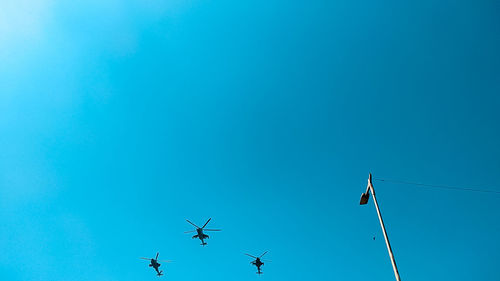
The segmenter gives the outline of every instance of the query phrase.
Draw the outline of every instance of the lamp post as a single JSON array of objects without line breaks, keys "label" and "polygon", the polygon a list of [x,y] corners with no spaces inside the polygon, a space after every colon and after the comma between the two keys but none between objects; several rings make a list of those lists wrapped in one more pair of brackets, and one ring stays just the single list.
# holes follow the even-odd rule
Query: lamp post
[{"label": "lamp post", "polygon": [[378,204],[375,194],[374,188],[372,182],[372,177],[371,172],[369,175],[367,188],[365,192],[361,195],[360,204],[360,205],[364,205],[367,204],[370,194],[371,193],[373,197],[373,199],[377,212],[380,223],[384,236],[386,244],[391,261],[395,276],[397,281],[401,281],[395,260],[386,230]]}]

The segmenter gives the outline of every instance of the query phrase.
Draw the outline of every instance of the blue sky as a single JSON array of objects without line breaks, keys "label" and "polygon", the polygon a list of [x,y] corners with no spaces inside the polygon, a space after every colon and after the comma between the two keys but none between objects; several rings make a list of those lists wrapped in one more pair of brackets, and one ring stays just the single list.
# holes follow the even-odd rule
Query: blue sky
[{"label": "blue sky", "polygon": [[[500,190],[497,178],[500,171],[500,131],[498,110],[500,103],[500,6],[494,1],[307,1],[105,1],[5,0],[0,3],[0,274],[3,280],[157,280],[152,270],[138,257],[155,255],[175,261],[162,267],[168,280],[256,280],[391,280],[393,274],[373,205],[358,206],[369,171],[378,178]],[[374,183],[403,280],[500,280],[497,268],[500,257],[500,226],[499,195],[430,189],[383,182]],[[224,229],[213,235],[204,249],[184,231],[191,230],[186,218],[200,224],[212,216],[211,227]],[[244,252],[256,255],[269,249],[263,276],[257,276]]]}]

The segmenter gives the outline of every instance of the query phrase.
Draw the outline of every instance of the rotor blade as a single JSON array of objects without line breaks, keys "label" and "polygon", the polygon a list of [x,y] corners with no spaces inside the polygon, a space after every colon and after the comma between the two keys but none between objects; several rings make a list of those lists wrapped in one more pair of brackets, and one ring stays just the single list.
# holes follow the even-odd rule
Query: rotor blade
[{"label": "rotor blade", "polygon": [[164,262],[169,263],[173,261],[171,260],[158,260],[158,262]]},{"label": "rotor blade", "polygon": [[199,227],[190,221],[186,219],[186,221],[197,228],[201,228]]},{"label": "rotor blade", "polygon": [[190,231],[186,231],[183,233],[189,233],[196,232],[196,230],[192,230]]},{"label": "rotor blade", "polygon": [[269,251],[265,251],[261,256],[258,257],[261,258]]},{"label": "rotor blade", "polygon": [[203,229],[203,231],[221,231],[221,229]]},{"label": "rotor blade", "polygon": [[260,261],[267,262],[273,262],[271,260],[267,260],[263,259]]},{"label": "rotor blade", "polygon": [[140,257],[140,259],[149,260],[151,260],[151,258],[148,258]]},{"label": "rotor blade", "polygon": [[244,253],[244,254],[253,258],[257,259],[258,258],[254,256],[246,253]]},{"label": "rotor blade", "polygon": [[155,260],[157,260],[159,255],[159,252],[157,252]]},{"label": "rotor blade", "polygon": [[203,225],[202,229],[210,222],[211,218],[210,217],[204,225]]}]

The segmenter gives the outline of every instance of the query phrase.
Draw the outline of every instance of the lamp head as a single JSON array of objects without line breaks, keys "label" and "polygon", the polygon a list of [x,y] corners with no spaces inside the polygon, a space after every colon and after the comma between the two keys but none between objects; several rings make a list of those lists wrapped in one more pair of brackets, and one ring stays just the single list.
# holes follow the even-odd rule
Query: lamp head
[{"label": "lamp head", "polygon": [[369,199],[369,193],[368,191],[364,193],[362,193],[360,200],[360,205],[364,205],[367,204],[367,203]]}]

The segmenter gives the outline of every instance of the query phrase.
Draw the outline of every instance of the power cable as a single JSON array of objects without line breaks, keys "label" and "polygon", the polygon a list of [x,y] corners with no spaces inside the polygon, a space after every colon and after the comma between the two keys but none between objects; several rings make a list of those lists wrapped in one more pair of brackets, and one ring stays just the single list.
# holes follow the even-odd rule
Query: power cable
[{"label": "power cable", "polygon": [[463,187],[452,186],[446,185],[440,185],[428,184],[412,182],[396,180],[388,179],[374,178],[373,180],[382,182],[386,182],[402,184],[420,186],[436,188],[452,190],[469,191],[476,192],[491,193],[500,194],[500,191],[483,189],[478,189]]}]

